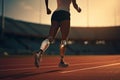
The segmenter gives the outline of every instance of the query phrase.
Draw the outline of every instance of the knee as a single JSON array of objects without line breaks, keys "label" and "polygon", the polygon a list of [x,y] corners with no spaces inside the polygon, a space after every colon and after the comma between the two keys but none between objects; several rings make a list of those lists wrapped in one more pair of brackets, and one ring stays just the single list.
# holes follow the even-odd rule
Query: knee
[{"label": "knee", "polygon": [[51,44],[52,43],[54,42],[54,38],[53,37],[49,37],[47,38]]},{"label": "knee", "polygon": [[66,40],[62,40],[61,43],[61,47],[65,47],[67,45],[67,41]]}]

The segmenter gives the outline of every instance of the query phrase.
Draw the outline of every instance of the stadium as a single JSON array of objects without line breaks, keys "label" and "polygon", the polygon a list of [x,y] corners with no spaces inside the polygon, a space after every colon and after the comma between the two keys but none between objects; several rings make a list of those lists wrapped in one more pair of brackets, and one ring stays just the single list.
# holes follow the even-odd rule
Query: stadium
[{"label": "stadium", "polygon": [[[118,0],[110,0],[112,1],[106,0],[100,0],[94,1],[96,0],[91,0],[78,1],[78,4],[82,3],[81,4],[82,9],[83,7],[83,13],[74,15],[72,14],[76,14],[74,10],[71,11],[72,20],[72,24],[70,29],[69,38],[67,42],[65,57],[65,61],[67,61],[69,65],[70,66],[66,68],[62,68],[58,67],[59,57],[60,52],[59,47],[59,46],[61,42],[61,35],[60,30],[57,34],[55,41],[49,47],[45,52],[40,63],[40,67],[36,68],[34,64],[34,59],[33,52],[39,49],[40,47],[41,42],[48,36],[49,30],[51,26],[49,23],[50,19],[50,16],[45,15],[44,5],[42,4],[45,0],[36,0],[34,3],[33,0],[22,0],[18,1],[14,0],[1,0],[0,2],[0,6],[2,6],[0,10],[0,80],[99,80],[119,80],[120,78],[120,35],[120,23],[119,7]],[[54,9],[55,5],[53,5],[55,0],[52,0],[54,1],[50,3],[51,8]],[[38,21],[38,23],[34,21],[34,20]],[[103,6],[100,5],[102,4]]]},{"label": "stadium", "polygon": [[[80,55],[80,54],[84,55],[95,54],[95,55],[100,54],[119,54],[120,52],[120,36],[119,38],[120,32],[120,26],[116,26],[112,27],[101,27],[97,28],[93,27],[89,28],[88,27],[84,28],[80,27],[81,28],[76,27],[72,27],[70,31],[68,43],[66,54],[70,55],[75,54]],[[8,54],[13,55],[17,53],[17,54],[22,55],[31,55],[32,51],[39,49],[39,46],[42,40],[45,39],[48,34],[50,26],[51,25],[38,24],[26,22],[21,21],[12,19],[10,18],[5,18],[5,24],[4,37],[5,38],[1,39],[0,44],[1,51],[2,53],[7,52]],[[46,52],[49,56],[49,54],[53,54],[54,55],[59,54],[59,50],[60,38],[61,37],[60,32],[59,32],[57,37],[56,38],[55,43],[52,44]],[[2,55],[4,54],[0,54]]]}]

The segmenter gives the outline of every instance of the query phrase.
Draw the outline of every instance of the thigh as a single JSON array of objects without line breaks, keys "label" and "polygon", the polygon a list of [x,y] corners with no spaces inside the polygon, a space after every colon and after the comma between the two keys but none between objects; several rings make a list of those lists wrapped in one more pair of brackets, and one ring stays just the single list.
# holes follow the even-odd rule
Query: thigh
[{"label": "thigh", "polygon": [[65,20],[61,22],[61,26],[60,29],[62,37],[62,40],[66,40],[68,38],[70,27],[70,20]]},{"label": "thigh", "polygon": [[47,37],[53,40],[55,37],[59,28],[59,25],[57,21],[51,21],[51,26],[49,32],[49,36]]}]

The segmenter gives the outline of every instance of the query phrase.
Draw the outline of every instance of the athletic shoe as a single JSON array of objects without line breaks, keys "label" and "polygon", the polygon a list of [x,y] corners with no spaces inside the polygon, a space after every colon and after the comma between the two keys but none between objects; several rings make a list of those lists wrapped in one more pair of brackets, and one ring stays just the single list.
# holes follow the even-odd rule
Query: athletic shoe
[{"label": "athletic shoe", "polygon": [[42,51],[38,52],[37,51],[34,55],[35,62],[34,63],[37,68],[39,68],[41,59],[42,57]]},{"label": "athletic shoe", "polygon": [[61,61],[58,66],[62,68],[65,68],[69,66],[68,64],[63,61]]}]

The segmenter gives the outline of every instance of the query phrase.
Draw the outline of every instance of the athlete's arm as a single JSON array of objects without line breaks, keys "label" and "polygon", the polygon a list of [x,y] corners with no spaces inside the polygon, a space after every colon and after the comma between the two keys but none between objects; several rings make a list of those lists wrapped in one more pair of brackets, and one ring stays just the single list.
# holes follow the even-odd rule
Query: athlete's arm
[{"label": "athlete's arm", "polygon": [[51,14],[51,10],[48,8],[48,0],[45,0],[46,10],[47,10],[47,14]]},{"label": "athlete's arm", "polygon": [[76,0],[72,0],[73,6],[78,12],[81,12],[81,8],[79,7],[78,6],[76,2]]}]

